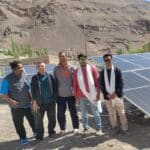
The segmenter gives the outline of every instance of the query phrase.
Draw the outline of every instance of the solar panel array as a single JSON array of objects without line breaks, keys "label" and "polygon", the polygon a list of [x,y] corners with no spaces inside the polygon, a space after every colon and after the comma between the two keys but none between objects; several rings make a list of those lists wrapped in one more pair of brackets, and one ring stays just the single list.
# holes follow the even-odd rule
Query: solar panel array
[{"label": "solar panel array", "polygon": [[[138,54],[131,54],[117,55],[113,56],[113,64],[117,66],[121,69],[123,73],[124,83],[124,88],[125,98],[131,103],[137,107],[150,117],[150,53],[140,53]],[[89,58],[91,59],[91,60],[99,64],[103,64],[103,60],[102,56],[94,56]]]},{"label": "solar panel array", "polygon": [[[30,82],[33,75],[35,75],[37,73],[36,66],[37,65],[24,65],[24,72],[27,77],[28,81]],[[0,90],[1,88],[2,80],[4,77],[10,73],[11,73],[11,68],[8,66],[4,66],[6,67],[0,67]],[[55,66],[54,64],[46,64],[46,69],[47,73],[51,73],[52,75],[53,71],[53,70]]]}]

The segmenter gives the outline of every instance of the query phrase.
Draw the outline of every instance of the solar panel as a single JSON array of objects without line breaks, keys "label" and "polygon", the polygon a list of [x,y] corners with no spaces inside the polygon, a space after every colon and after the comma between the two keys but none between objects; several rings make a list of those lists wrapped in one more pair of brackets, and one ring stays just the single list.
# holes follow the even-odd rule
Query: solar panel
[{"label": "solar panel", "polygon": [[47,73],[52,73],[54,68],[56,65],[52,64],[48,64],[47,63],[46,68]]},{"label": "solar panel", "polygon": [[133,70],[134,69],[138,69],[140,67],[136,65],[129,62],[123,62],[121,61],[117,63],[114,63],[114,65],[119,66],[117,67],[121,68],[122,71]]},{"label": "solar panel", "polygon": [[140,53],[139,55],[143,57],[144,55],[145,58],[149,58],[150,60],[150,53]]},{"label": "solar panel", "polygon": [[27,80],[30,85],[31,82],[31,78],[32,80],[33,75],[29,74],[31,75],[27,75]]},{"label": "solar panel", "polygon": [[[26,75],[29,82],[30,84],[32,76],[36,74],[37,73],[36,66],[37,65],[24,65],[24,69],[25,75]],[[10,72],[11,74],[11,70],[10,66],[6,66],[4,67],[0,67],[0,90],[1,88],[2,78],[9,74]],[[47,64],[46,66],[46,70],[47,72],[52,74],[53,72],[53,70],[56,65],[52,64]]]},{"label": "solar panel", "polygon": [[150,85],[150,81],[147,80],[143,78],[142,77],[137,75],[133,72],[125,72],[124,74],[123,72],[124,86],[125,90],[135,88],[142,86],[146,86]]},{"label": "solar panel", "polygon": [[37,65],[24,65],[24,68],[25,74],[30,75],[28,74],[33,75],[37,73],[36,66]]},{"label": "solar panel", "polygon": [[90,57],[90,61],[91,60],[97,63],[102,64],[103,64],[103,58],[100,56],[92,56],[94,57]]},{"label": "solar panel", "polygon": [[118,55],[115,57],[120,58],[123,60],[129,60],[127,61],[136,60],[140,60],[144,58],[137,54],[131,54],[133,55],[129,54],[131,55],[127,54],[125,55]]},{"label": "solar panel", "polygon": [[[126,71],[134,69],[138,69],[140,66],[141,68],[143,67],[136,64],[131,62],[130,62],[125,59],[125,60],[121,58],[123,57],[115,56],[114,56],[113,59],[113,64],[117,66],[123,70],[121,71]],[[94,56],[96,57],[92,56],[94,57],[90,57],[90,61],[91,60],[97,63],[102,64],[104,65],[103,58],[100,56]]]},{"label": "solar panel", "polygon": [[150,67],[150,59],[145,58],[144,60],[144,58],[140,60],[136,59],[138,60],[131,60],[131,62],[136,63],[134,64],[140,65],[144,67]]},{"label": "solar panel", "polygon": [[136,71],[137,73],[149,79],[150,81],[150,69],[146,69],[142,70]]},{"label": "solar panel", "polygon": [[11,72],[11,70],[10,66],[8,66],[4,67],[4,69],[5,75],[3,76],[5,76]]},{"label": "solar panel", "polygon": [[[116,65],[123,71],[124,85],[125,96],[127,100],[137,107],[142,111],[149,116],[150,116],[150,74],[150,53],[141,53],[137,54],[133,54],[117,55],[113,56],[113,64]],[[91,59],[94,61],[101,62],[101,65],[103,62],[102,57],[100,56],[93,56]]]},{"label": "solar panel", "polygon": [[149,115],[150,113],[150,86],[146,87],[141,88],[128,91],[125,92],[125,96],[130,103],[131,103],[137,107],[141,110],[146,114]]}]

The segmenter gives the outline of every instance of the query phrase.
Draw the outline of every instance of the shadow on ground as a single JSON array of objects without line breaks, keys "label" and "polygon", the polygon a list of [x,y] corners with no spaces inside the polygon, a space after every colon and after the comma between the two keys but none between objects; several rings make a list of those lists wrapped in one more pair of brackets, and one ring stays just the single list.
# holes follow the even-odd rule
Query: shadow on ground
[{"label": "shadow on ground", "polygon": [[[25,149],[32,150],[64,150],[79,149],[96,150],[100,149],[107,150],[111,149],[112,150],[118,150],[115,142],[113,141],[117,141],[117,143],[120,143],[120,148],[119,150],[121,150],[125,149],[126,145],[130,145],[130,150],[137,150],[150,149],[150,141],[149,143],[150,135],[150,119],[145,120],[143,116],[128,116],[129,127],[129,131],[130,135],[126,137],[121,134],[113,135],[110,133],[112,132],[109,124],[109,120],[107,114],[107,113],[104,108],[104,111],[102,115],[102,119],[103,131],[106,134],[103,136],[96,136],[94,133],[95,126],[94,119],[90,112],[89,118],[89,122],[91,133],[85,136],[81,135],[74,135],[71,131],[66,134],[67,135],[62,136],[58,134],[57,134],[55,138],[51,138],[47,137],[42,141],[36,145],[34,145],[34,146],[30,144],[26,146],[20,146],[18,140],[16,140],[0,142],[0,150],[21,150]],[[80,129],[82,129],[81,119],[80,121]],[[7,132],[9,137],[9,131],[5,131]],[[71,129],[71,126],[67,127]],[[102,147],[105,146],[107,147]]]}]

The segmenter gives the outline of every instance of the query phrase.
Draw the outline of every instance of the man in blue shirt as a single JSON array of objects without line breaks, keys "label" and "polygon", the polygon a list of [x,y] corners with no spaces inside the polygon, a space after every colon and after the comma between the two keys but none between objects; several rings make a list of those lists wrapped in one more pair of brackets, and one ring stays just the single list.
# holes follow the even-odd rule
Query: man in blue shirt
[{"label": "man in blue shirt", "polygon": [[31,96],[29,90],[29,86],[26,77],[23,73],[23,64],[19,61],[14,61],[10,64],[12,71],[12,72],[5,77],[2,82],[1,92],[2,96],[3,99],[7,101],[10,105],[11,109],[12,117],[16,130],[16,131],[20,138],[20,144],[23,145],[28,144],[28,141],[27,141],[25,128],[23,124],[23,119],[25,115],[34,133],[34,119],[33,115],[31,111]]},{"label": "man in blue shirt", "polygon": [[36,139],[34,143],[32,144],[35,144],[39,142],[43,139],[44,134],[43,119],[46,110],[47,113],[48,121],[48,130],[49,136],[51,136],[55,134],[55,130],[54,129],[56,124],[56,120],[55,103],[55,99],[54,97],[55,89],[54,85],[55,87],[54,81],[52,75],[49,75],[46,71],[44,62],[39,62],[37,63],[37,67],[38,73],[34,76],[32,78],[31,85],[31,89],[33,101],[33,109],[35,116],[35,123],[36,135]]}]

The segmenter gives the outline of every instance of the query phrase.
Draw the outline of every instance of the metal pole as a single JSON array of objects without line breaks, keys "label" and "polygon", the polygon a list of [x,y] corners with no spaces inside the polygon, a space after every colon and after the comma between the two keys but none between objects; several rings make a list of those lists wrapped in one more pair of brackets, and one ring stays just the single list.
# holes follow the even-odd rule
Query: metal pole
[{"label": "metal pole", "polygon": [[84,0],[83,0],[83,4],[82,7],[83,5],[82,11],[83,9],[83,30],[84,38],[84,42],[85,54],[87,57],[87,49],[86,36],[86,23],[85,25],[86,21],[85,14],[84,4]]}]

